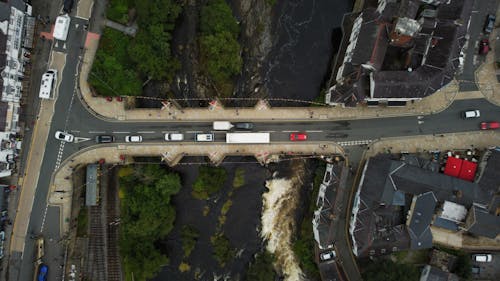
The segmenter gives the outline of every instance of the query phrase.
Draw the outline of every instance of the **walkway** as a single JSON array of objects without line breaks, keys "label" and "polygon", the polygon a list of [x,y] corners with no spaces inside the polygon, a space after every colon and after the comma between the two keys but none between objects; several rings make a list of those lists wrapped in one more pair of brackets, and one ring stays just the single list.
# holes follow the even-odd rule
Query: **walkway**
[{"label": "walkway", "polygon": [[131,26],[126,26],[116,22],[109,20],[105,20],[105,24],[106,26],[119,31],[127,35],[134,37],[137,31],[137,26],[138,25],[134,24]]}]

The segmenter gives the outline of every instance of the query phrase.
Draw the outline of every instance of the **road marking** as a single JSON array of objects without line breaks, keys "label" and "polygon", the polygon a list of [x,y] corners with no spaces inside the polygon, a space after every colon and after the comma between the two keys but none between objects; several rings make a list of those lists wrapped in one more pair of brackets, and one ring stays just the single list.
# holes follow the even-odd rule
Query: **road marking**
[{"label": "road marking", "polygon": [[186,133],[200,133],[203,131],[186,131]]},{"label": "road marking", "polygon": [[94,133],[105,133],[105,131],[89,131],[89,133],[93,134]]},{"label": "road marking", "polygon": [[114,131],[113,133],[118,134],[129,134],[130,132],[115,131]]},{"label": "road marking", "polygon": [[361,145],[365,145],[369,144],[374,140],[355,140],[351,141],[337,142],[338,145],[343,146],[348,146]]},{"label": "road marking", "polygon": [[144,134],[151,133],[155,133],[155,131],[138,131],[138,133],[143,133]]},{"label": "road marking", "polygon": [[46,206],[42,220],[40,231],[41,234],[43,231],[44,225],[46,218],[46,217],[48,210],[48,203]]},{"label": "road marking", "polygon": [[78,130],[71,130],[72,133],[80,133],[80,131]]},{"label": "road marking", "polygon": [[258,132],[265,133],[273,133],[276,131],[260,131]]},{"label": "road marking", "polygon": [[280,132],[287,133],[296,132],[298,131],[293,130],[289,131],[285,130]]},{"label": "road marking", "polygon": [[306,130],[306,132],[311,133],[320,133],[324,131],[320,130]]}]

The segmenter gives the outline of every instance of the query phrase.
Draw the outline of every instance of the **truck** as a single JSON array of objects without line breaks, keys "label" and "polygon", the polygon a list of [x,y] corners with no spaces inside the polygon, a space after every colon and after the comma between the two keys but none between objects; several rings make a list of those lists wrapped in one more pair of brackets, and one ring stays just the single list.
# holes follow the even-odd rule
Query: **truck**
[{"label": "truck", "polygon": [[251,144],[256,143],[254,144],[270,143],[270,133],[227,133],[226,136],[226,143],[245,144]]},{"label": "truck", "polygon": [[39,98],[46,99],[52,99],[53,97],[53,92],[57,79],[57,70],[53,69],[49,69],[47,72],[42,75],[41,83],[40,88],[39,94]]},{"label": "truck", "polygon": [[68,14],[63,14],[65,15],[58,16],[56,19],[53,35],[54,38],[61,41],[66,41],[70,25],[70,18]]},{"label": "truck", "polygon": [[216,130],[225,131],[229,130],[235,126],[228,121],[214,121],[213,124],[213,130]]}]

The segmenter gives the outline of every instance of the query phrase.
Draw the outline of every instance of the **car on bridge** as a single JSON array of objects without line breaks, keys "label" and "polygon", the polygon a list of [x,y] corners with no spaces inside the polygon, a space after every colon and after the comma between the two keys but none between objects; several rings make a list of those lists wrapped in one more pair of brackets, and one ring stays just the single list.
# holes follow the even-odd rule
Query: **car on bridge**
[{"label": "car on bridge", "polygon": [[497,129],[500,128],[500,122],[494,121],[490,122],[481,122],[480,125],[481,130]]},{"label": "car on bridge", "polygon": [[114,136],[108,135],[101,135],[97,136],[95,140],[97,144],[98,143],[111,143],[115,141],[115,140]]},{"label": "car on bridge", "polygon": [[307,140],[307,134],[305,133],[299,132],[295,132],[290,134],[290,141],[303,141]]},{"label": "car on bridge", "polygon": [[66,132],[58,131],[56,131],[55,136],[56,139],[66,142],[72,142],[74,141],[74,137],[73,135]]},{"label": "car on bridge", "polygon": [[138,135],[132,135],[130,136],[126,136],[125,139],[126,142],[142,142],[142,136]]}]

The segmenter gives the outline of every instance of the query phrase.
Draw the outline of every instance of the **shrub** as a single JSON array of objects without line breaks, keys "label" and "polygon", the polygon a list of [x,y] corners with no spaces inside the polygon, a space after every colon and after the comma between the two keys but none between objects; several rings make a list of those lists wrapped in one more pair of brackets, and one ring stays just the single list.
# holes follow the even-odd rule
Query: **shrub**
[{"label": "shrub", "polygon": [[195,198],[200,199],[207,199],[213,194],[219,191],[222,187],[225,181],[226,181],[227,173],[225,169],[221,167],[199,166],[199,174],[193,186],[193,190],[192,194]]},{"label": "shrub", "polygon": [[233,256],[234,256],[235,252],[233,248],[232,248],[228,239],[222,234],[218,234],[216,235],[211,237],[211,241],[213,248],[214,252],[214,256],[217,261],[222,268]]},{"label": "shrub", "polygon": [[242,168],[238,168],[235,170],[235,174],[233,180],[233,186],[234,188],[238,188],[244,185],[245,183],[245,170]]},{"label": "shrub", "polygon": [[189,257],[192,251],[195,247],[199,234],[198,230],[192,226],[186,225],[185,224],[182,228],[181,233],[181,237],[183,253],[184,258],[185,258]]}]

